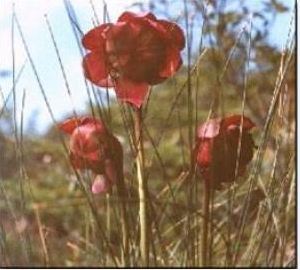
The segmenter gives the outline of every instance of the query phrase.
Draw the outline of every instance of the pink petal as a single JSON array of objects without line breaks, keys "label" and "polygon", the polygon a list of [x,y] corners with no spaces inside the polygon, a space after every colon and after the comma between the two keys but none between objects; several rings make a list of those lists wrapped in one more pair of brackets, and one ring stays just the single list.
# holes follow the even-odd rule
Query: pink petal
[{"label": "pink petal", "polygon": [[91,30],[84,35],[82,39],[82,43],[85,48],[89,50],[98,50],[104,48],[105,44],[105,41],[103,37],[103,32],[107,30],[108,28],[112,26],[113,25],[109,23],[107,24],[103,24]]},{"label": "pink petal", "polygon": [[81,126],[85,126],[88,128],[86,129],[91,129],[98,132],[99,133],[105,134],[107,131],[107,127],[106,129],[105,123],[104,123],[100,120],[93,117],[87,116],[86,117],[82,117],[80,120],[81,122]]},{"label": "pink petal", "polygon": [[97,150],[97,151],[92,152],[84,154],[82,154],[82,158],[83,157],[91,162],[97,162],[99,161],[101,157],[100,155],[100,151]]},{"label": "pink petal", "polygon": [[218,118],[214,119],[209,120],[200,126],[197,130],[197,134],[198,138],[202,139],[207,138],[212,138],[216,137],[219,133],[220,129],[220,124],[221,120]]},{"label": "pink petal", "polygon": [[102,175],[97,175],[94,180],[93,184],[92,185],[92,193],[94,194],[105,193],[110,190],[111,185],[109,181]]},{"label": "pink petal", "polygon": [[[222,120],[222,128],[227,129],[237,128],[239,127],[242,120],[242,115],[232,115],[234,116],[227,117]],[[249,130],[256,126],[255,125],[249,118],[244,116],[243,119],[243,129],[248,130]]]},{"label": "pink petal", "polygon": [[83,60],[83,67],[85,74],[86,78],[88,79],[95,84],[99,86],[106,87],[108,87],[109,83],[108,72],[108,68],[106,64],[106,59],[104,51],[99,50],[95,52],[92,52],[86,55]]},{"label": "pink petal", "polygon": [[72,134],[75,128],[76,128],[83,125],[90,124],[96,125],[96,127],[101,128],[103,127],[104,129],[104,126],[101,121],[92,117],[88,116],[83,116],[85,117],[81,117],[75,118],[77,117],[70,118],[58,125],[59,129],[68,134]]},{"label": "pink petal", "polygon": [[140,108],[144,101],[149,91],[149,85],[146,83],[140,82],[142,83],[134,82],[126,78],[122,78],[117,80],[116,81],[115,89],[118,99],[122,101],[123,102],[128,102],[135,106],[135,107]]},{"label": "pink petal", "polygon": [[103,126],[103,123],[99,120],[93,117],[89,116],[84,116],[86,117],[82,117],[81,120],[81,125],[91,124],[99,126]]},{"label": "pink petal", "polygon": [[138,13],[128,12],[129,11],[125,12],[118,18],[118,22],[128,22],[137,19],[147,19],[156,21],[156,16],[149,12],[142,12]]},{"label": "pink petal", "polygon": [[159,74],[162,78],[167,78],[175,74],[176,72],[182,64],[182,62],[179,50],[175,48],[170,47],[168,48],[167,49],[165,61],[165,64]]}]

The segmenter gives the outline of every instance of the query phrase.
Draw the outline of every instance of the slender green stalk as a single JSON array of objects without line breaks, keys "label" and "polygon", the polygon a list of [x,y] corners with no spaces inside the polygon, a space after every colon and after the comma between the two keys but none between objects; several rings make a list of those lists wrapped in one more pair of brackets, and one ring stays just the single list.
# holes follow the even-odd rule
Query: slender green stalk
[{"label": "slender green stalk", "polygon": [[127,196],[123,173],[121,170],[120,173],[122,173],[118,178],[118,182],[117,186],[119,199],[119,203],[121,215],[122,238],[122,263],[123,267],[129,267],[130,262],[129,253],[129,234],[128,217],[127,204],[126,202]]},{"label": "slender green stalk", "polygon": [[208,181],[204,179],[203,184],[203,203],[202,207],[203,211],[203,225],[202,232],[201,245],[202,263],[202,267],[206,267],[208,262],[208,248],[209,250],[208,239],[209,230],[210,218],[210,193],[211,193],[209,181]]},{"label": "slender green stalk", "polygon": [[138,108],[135,112],[135,135],[137,151],[136,162],[137,169],[137,173],[139,197],[139,206],[140,228],[140,246],[142,261],[143,266],[149,266],[149,233],[148,226],[147,203],[147,184],[144,177],[144,151],[143,147],[142,118],[142,109]]},{"label": "slender green stalk", "polygon": [[[107,231],[108,237],[107,235],[108,241],[110,244],[111,242],[111,214],[110,207],[111,209],[110,200],[111,195],[112,194],[108,193],[106,195],[106,225]],[[110,257],[109,253],[107,253],[106,260],[106,264],[109,261]]]}]

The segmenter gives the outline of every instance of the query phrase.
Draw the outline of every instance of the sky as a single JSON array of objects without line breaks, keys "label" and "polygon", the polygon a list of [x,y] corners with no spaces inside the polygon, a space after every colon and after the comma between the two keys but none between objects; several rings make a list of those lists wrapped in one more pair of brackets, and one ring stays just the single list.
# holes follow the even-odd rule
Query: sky
[{"label": "sky", "polygon": [[[20,24],[31,55],[51,108],[52,108],[55,119],[59,121],[71,113],[74,108],[78,114],[84,112],[87,107],[87,98],[81,64],[82,59],[64,7],[63,0],[0,0],[0,111],[2,110],[3,102],[12,88],[12,76],[8,76],[13,64],[12,49],[12,7],[14,2],[15,12]],[[45,132],[52,122],[40,89],[26,55],[20,35],[15,24],[14,31],[14,59],[16,75],[25,63],[24,69],[16,86],[17,107],[16,111],[18,122],[20,122],[22,97],[25,90],[25,105],[23,110],[25,131],[35,126],[37,133]],[[287,36],[291,14],[277,16],[271,30],[270,43],[280,48],[284,45]],[[71,0],[82,30],[86,32],[93,27],[92,19],[94,15],[90,0]],[[107,0],[108,13],[112,22],[116,20],[119,15],[127,9],[135,0]],[[67,93],[60,67],[45,19],[45,13],[50,23],[57,43],[71,91],[71,98]],[[103,2],[94,0],[94,4],[98,17],[102,19],[103,9]],[[285,0],[285,5],[293,6],[294,0]],[[253,4],[260,2],[260,0],[252,0]],[[10,106],[14,99],[10,98]]]}]

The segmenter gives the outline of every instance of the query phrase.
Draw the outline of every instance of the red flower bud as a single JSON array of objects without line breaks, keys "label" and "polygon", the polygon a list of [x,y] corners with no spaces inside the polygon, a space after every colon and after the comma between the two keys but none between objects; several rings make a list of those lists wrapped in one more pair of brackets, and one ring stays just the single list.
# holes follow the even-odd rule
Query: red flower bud
[{"label": "red flower bud", "polygon": [[221,184],[225,182],[233,182],[235,178],[236,167],[237,165],[239,141],[241,138],[241,145],[238,163],[237,176],[241,176],[244,174],[247,164],[252,160],[254,151],[254,142],[250,133],[249,132],[255,125],[250,119],[244,116],[242,125],[242,135],[240,135],[240,127],[242,119],[242,115],[234,115],[234,116],[223,118],[212,119],[199,126],[197,132],[197,142],[195,150],[195,158],[199,169],[205,180],[210,182],[212,187],[217,189],[221,188]]},{"label": "red flower bud", "polygon": [[174,74],[180,67],[182,63],[180,52],[185,47],[185,39],[182,31],[178,25],[164,20],[158,20],[152,13],[140,14],[136,14],[129,12],[124,12],[115,24],[103,24],[89,31],[82,39],[82,43],[85,48],[91,51],[84,57],[83,64],[85,75],[90,81],[99,86],[106,87],[114,87],[118,98],[122,101],[128,102],[139,108],[148,94],[149,85],[158,84]]},{"label": "red flower bud", "polygon": [[100,121],[90,117],[83,117],[81,118],[72,118],[59,125],[59,128],[64,132],[70,135],[70,159],[73,166],[78,169],[91,169],[96,175],[92,189],[93,193],[107,192],[123,173],[123,153],[121,145],[117,139],[112,135]]}]

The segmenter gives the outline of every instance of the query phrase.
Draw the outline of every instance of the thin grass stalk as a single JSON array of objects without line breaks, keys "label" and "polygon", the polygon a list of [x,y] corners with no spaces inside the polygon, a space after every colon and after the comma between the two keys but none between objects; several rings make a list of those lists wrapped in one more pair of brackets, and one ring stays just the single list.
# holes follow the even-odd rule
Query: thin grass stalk
[{"label": "thin grass stalk", "polygon": [[[198,118],[198,110],[199,98],[200,82],[199,73],[200,69],[200,65],[196,62],[196,77],[195,100],[195,127],[194,134],[198,133],[197,132]],[[205,49],[203,51],[203,31],[207,21],[207,5],[205,2],[202,6],[202,12],[203,22],[201,26],[201,33],[198,48],[199,55],[203,54],[202,53]]]},{"label": "thin grass stalk", "polygon": [[89,3],[93,12],[94,18],[97,25],[98,27],[100,24],[100,23],[98,15],[97,15],[95,6],[92,0],[89,0]]},{"label": "thin grass stalk", "polygon": [[[199,119],[198,112],[199,96],[200,82],[199,73],[200,69],[200,65],[196,64],[196,72],[195,93],[195,115],[194,134],[196,138],[197,131],[197,127]],[[201,263],[201,259],[199,247],[200,247],[201,236],[200,231],[201,225],[201,221],[200,219],[196,217],[196,228],[200,228],[196,230],[195,240],[197,249],[196,247],[195,255],[196,265],[200,265]],[[201,53],[203,49],[203,30],[206,24],[206,20],[207,16],[206,17],[207,5],[205,4],[202,5],[203,22],[201,26],[201,33],[198,48],[199,55],[201,55]],[[198,196],[199,188],[197,179],[195,179],[195,203],[197,206],[199,202],[198,200]],[[181,145],[183,142],[182,140]]]},{"label": "thin grass stalk", "polygon": [[14,19],[15,15],[14,4],[13,5],[12,18],[11,22],[12,24],[11,28],[12,54],[12,82],[13,104],[13,120],[14,124],[13,126],[14,128],[15,146],[16,159],[20,168],[20,175],[19,182],[21,201],[21,208],[23,213],[24,211],[25,202],[24,195],[24,190],[23,179],[21,169],[22,165],[21,164],[21,156],[20,141],[18,135],[17,112],[17,101],[16,88],[15,57],[15,44],[14,39],[15,33],[14,35],[15,29]]},{"label": "thin grass stalk", "polygon": [[11,45],[12,59],[12,83],[13,103],[13,112],[14,132],[16,148],[16,155],[18,155],[17,152],[18,152],[19,144],[18,135],[17,118],[16,114],[17,110],[16,92],[15,79],[15,45],[14,38],[15,34],[14,33],[15,31],[14,16],[15,18],[14,3],[12,8],[11,27],[11,39],[12,47]]},{"label": "thin grass stalk", "polygon": [[157,255],[155,245],[153,236],[152,238],[151,236],[150,241],[152,251],[153,263],[153,267],[157,267],[158,266],[157,263]]},{"label": "thin grass stalk", "polygon": [[247,195],[244,202],[243,208],[243,212],[240,219],[239,223],[240,225],[240,229],[237,234],[236,241],[235,246],[236,244],[234,260],[234,264],[236,264],[238,259],[239,252],[239,248],[241,243],[241,239],[244,232],[245,227],[246,217],[247,210],[249,206],[250,197],[250,193],[254,186],[254,183],[257,178],[258,173],[262,162],[263,154],[266,148],[267,140],[269,134],[270,128],[273,122],[275,111],[277,107],[281,91],[283,81],[286,75],[289,65],[291,61],[294,49],[295,44],[293,42],[291,45],[290,52],[285,61],[283,63],[284,55],[283,53],[281,63],[283,66],[282,76],[278,76],[276,81],[274,90],[266,121],[263,132],[261,136],[259,147],[257,153],[257,157],[253,166],[253,170],[249,180],[250,184]]},{"label": "thin grass stalk", "polygon": [[[257,239],[263,239],[260,237],[260,233],[259,226],[261,217],[264,217],[265,213],[261,210],[263,210],[262,207],[259,207],[257,214],[257,219],[256,217],[255,223],[251,232],[249,240],[248,245],[245,249],[244,256],[248,259],[252,256],[253,250],[256,247],[254,246],[258,246]],[[271,181],[270,180],[270,185],[271,187],[274,182],[275,178],[274,176],[275,174],[275,170],[277,163],[277,157],[278,149],[276,149],[276,151],[274,159],[271,173],[270,177]],[[269,210],[270,212],[268,213],[272,213],[274,208],[271,202],[270,203]],[[265,193],[269,193],[271,191],[270,189]]]},{"label": "thin grass stalk", "polygon": [[[189,80],[185,80],[184,84],[183,82],[179,89],[176,93],[174,98],[170,107],[170,110],[167,115],[162,126],[163,127],[160,132],[160,135],[157,141],[157,147],[158,147],[164,136],[167,129],[166,128],[168,125],[171,119],[171,117],[176,108],[176,106],[181,96],[184,92],[183,90],[187,87],[188,81]],[[190,74],[191,76],[197,71],[197,67],[200,63],[200,62],[205,55],[207,53],[208,49],[205,49],[199,56],[197,60],[195,65],[191,68]]]},{"label": "thin grass stalk", "polygon": [[[72,105],[72,110],[75,117],[79,117],[78,116],[76,112],[72,95],[71,91],[63,63],[59,51],[50,22],[49,21],[47,15],[45,15],[45,18],[49,33],[50,33],[51,39],[54,46],[55,51],[59,64],[63,77],[66,89]],[[92,91],[97,105],[99,116],[103,121],[103,112],[102,112],[98,102],[97,95],[96,95],[94,87],[92,87]],[[89,89],[85,78],[85,82],[87,89],[89,102],[92,114],[95,119],[95,114],[91,98]],[[103,104],[101,102],[102,106],[103,108]],[[101,98],[100,101],[102,102]]]},{"label": "thin grass stalk", "polygon": [[[274,226],[279,247],[283,246],[282,245],[282,240],[279,232],[278,223],[275,214],[276,207],[278,207],[278,201],[274,193],[275,189],[274,185],[276,184],[275,171],[278,165],[278,160],[279,146],[276,142],[276,148],[272,168],[269,179],[270,178],[268,190],[266,190],[260,178],[259,181],[266,195],[266,206],[265,208],[259,207],[256,223],[257,223],[261,226],[255,226],[251,234],[250,241],[247,249],[245,254],[249,259],[252,264],[256,261],[260,253],[262,247],[263,242],[265,242],[265,235],[268,228],[269,222],[272,218]],[[263,221],[259,221],[267,215],[268,215],[265,225],[264,229],[262,229],[262,225]],[[268,214],[266,211],[266,207],[268,208]],[[256,252],[254,251],[257,246]],[[264,231],[261,233],[259,232]]]},{"label": "thin grass stalk", "polygon": [[120,202],[121,214],[122,234],[123,238],[122,243],[123,244],[122,249],[122,264],[124,268],[125,268],[130,266],[129,241],[130,236],[129,235],[129,228],[127,218],[127,210],[125,204],[126,203],[125,200],[121,200]]},{"label": "thin grass stalk", "polygon": [[[246,214],[248,209],[250,197],[250,193],[254,185],[253,182],[254,178],[252,174],[250,180],[251,180],[250,185],[250,186],[248,190],[246,198],[244,202],[244,208],[241,217],[240,221],[241,223],[241,228],[238,232],[236,238],[237,238],[235,250],[234,264],[236,264],[238,259],[239,251],[239,247],[241,242],[241,238],[244,231],[245,227]],[[257,158],[256,163],[258,167],[260,163],[258,160],[259,155],[262,151],[262,147],[266,144],[267,134],[267,126],[271,124],[272,117],[275,111],[275,103],[273,103],[275,97],[275,93],[274,93],[272,103],[274,104],[273,110],[274,110],[271,114],[271,110],[269,110],[268,115],[267,121],[265,125],[264,131],[262,136]],[[279,91],[280,89],[279,84],[281,79],[281,83],[283,78],[282,76],[282,71],[284,56],[284,54],[282,54],[280,67],[275,85],[275,87],[274,92]],[[255,167],[256,171],[255,173],[257,173],[259,168]],[[280,97],[280,95],[277,96]]]},{"label": "thin grass stalk", "polygon": [[[214,250],[213,249],[214,239],[215,232],[214,232],[216,224],[213,222],[214,212],[214,205],[215,195],[215,191],[213,188],[210,193],[210,221],[210,230],[209,235],[210,235],[208,247],[208,265],[212,267]],[[225,249],[228,249],[230,245],[230,239],[227,239],[226,247],[228,247]]]},{"label": "thin grass stalk", "polygon": [[34,205],[33,207],[37,223],[38,227],[39,234],[41,242],[43,255],[44,257],[44,263],[45,267],[49,267],[49,262],[50,262],[48,249],[44,232],[43,227],[41,222],[40,217],[38,206],[39,205]]},{"label": "thin grass stalk", "polygon": [[[39,76],[35,65],[34,63],[26,41],[20,24],[16,14],[14,14],[14,18],[21,37],[22,42],[26,53],[33,71],[40,89],[45,102],[47,108],[51,118],[56,127],[57,127],[57,122],[55,118],[49,102],[47,98],[47,97],[46,93]],[[62,136],[59,138],[61,138],[63,142]]]},{"label": "thin grass stalk", "polygon": [[128,267],[130,266],[129,243],[129,239],[130,237],[129,232],[128,215],[127,200],[126,202],[127,196],[126,187],[125,185],[123,171],[118,170],[119,174],[120,174],[118,178],[117,188],[119,199],[119,204],[121,215],[121,219],[122,239],[122,251],[121,249],[122,255],[122,266],[124,267]]},{"label": "thin grass stalk", "polygon": [[[15,8],[14,3],[12,7],[11,28],[11,36],[12,48],[11,46],[12,54],[12,83],[13,105],[13,124],[14,122],[13,128],[15,140],[15,147],[16,161],[19,167],[19,179],[20,201],[20,209],[21,215],[24,215],[26,206],[26,202],[24,192],[24,185],[25,175],[24,170],[25,172],[23,161],[23,144],[22,146],[23,138],[23,117],[25,98],[25,91],[24,89],[22,100],[20,127],[20,131],[18,130],[17,115],[17,102],[16,83],[20,75],[20,72],[16,77],[16,72],[15,63],[16,59],[15,54]],[[30,261],[29,253],[31,255],[31,248],[28,231],[26,231],[24,235],[20,235],[21,239],[22,245],[27,262],[28,264]],[[2,107],[4,108],[6,104]],[[23,66],[21,70],[23,70]]]},{"label": "thin grass stalk", "polygon": [[139,207],[140,229],[140,245],[142,264],[145,267],[149,266],[149,223],[147,209],[148,198],[147,197],[147,184],[144,177],[144,152],[143,143],[142,120],[142,108],[137,108],[135,111],[135,120],[134,118],[135,126],[135,136],[137,152],[136,160],[137,172],[138,185],[139,199]]},{"label": "thin grass stalk", "polygon": [[50,23],[48,18],[46,14],[44,15],[48,30],[54,47],[55,51],[59,64],[62,74],[67,92],[68,95],[70,99],[70,101],[72,105],[72,110],[75,118],[76,117],[78,116],[76,112],[74,103],[71,91],[67,77],[66,73],[61,56],[59,51],[55,37]]},{"label": "thin grass stalk", "polygon": [[85,245],[84,249],[85,247],[85,252],[88,253],[89,251],[89,247],[88,243],[90,242],[90,220],[89,216],[90,214],[89,212],[85,212],[84,214],[84,218],[85,222],[84,223],[85,227],[84,234],[85,235],[84,240]]},{"label": "thin grass stalk", "polygon": [[1,258],[4,260],[1,262],[1,266],[3,267],[7,267],[11,265],[10,261],[9,254],[11,254],[8,247],[8,244],[6,240],[6,233],[3,225],[1,221],[0,224],[0,236],[1,234],[0,241],[0,250]]},{"label": "thin grass stalk", "polygon": [[[18,219],[18,217],[14,206],[12,202],[9,197],[9,194],[5,188],[3,182],[3,181],[0,177],[0,185],[1,197],[3,200],[5,204],[5,209],[7,209],[11,215],[14,223],[15,227],[17,227]],[[17,230],[16,230],[19,242],[20,242],[22,246],[27,243],[25,242],[26,240],[22,234]],[[29,245],[22,250],[24,253],[24,254],[28,262],[28,254],[29,250],[27,250],[31,248]],[[1,224],[2,226],[4,225],[2,224]]]},{"label": "thin grass stalk", "polygon": [[[249,20],[249,37],[247,46],[246,59],[244,66],[243,90],[242,95],[241,116],[241,120],[239,128],[239,134],[237,152],[237,156],[235,164],[235,171],[233,184],[238,176],[239,164],[241,151],[241,147],[243,132],[244,114],[247,95],[248,79],[248,73],[250,60],[251,50],[251,45],[252,15]],[[228,249],[226,251],[226,265],[230,267],[232,264],[232,247],[231,243],[232,223],[232,216],[233,208],[235,200],[236,193],[234,188],[228,190],[228,213],[227,226],[227,230],[229,245]],[[244,34],[244,29],[241,30],[240,35]],[[235,46],[233,49],[230,55],[234,52]],[[227,62],[225,66],[226,68],[229,62]],[[238,40],[241,38],[239,36]]]},{"label": "thin grass stalk", "polygon": [[[289,227],[288,218],[286,218],[288,215],[290,207],[292,207],[293,197],[295,200],[296,194],[295,195],[296,190],[295,187],[295,183],[293,180],[293,176],[292,174],[291,179],[290,188],[288,197],[288,201],[286,205],[286,207],[284,211],[284,220],[285,220],[283,228],[283,241],[282,248],[281,246],[279,253],[280,251],[279,257],[280,255],[280,265],[283,266],[284,264],[284,259],[286,252],[286,248],[288,240],[287,238],[288,232]],[[293,208],[294,212],[295,210],[295,204]]]},{"label": "thin grass stalk", "polygon": [[[47,108],[52,120],[58,130],[58,126],[49,102],[47,98],[46,93],[39,76],[35,65],[32,58],[26,41],[20,24],[18,20],[16,15],[14,16],[16,23],[17,27],[19,31],[24,47],[25,50],[33,71],[44,99]],[[112,249],[107,241],[107,240],[103,232],[103,230],[101,224],[97,215],[97,212],[87,193],[85,191],[84,193],[85,195],[97,224],[100,232],[108,248],[114,263],[117,267],[118,264],[113,254]],[[65,151],[66,156],[68,152],[66,145],[62,136],[60,132],[58,133],[59,137]],[[77,178],[82,187],[84,186],[81,180],[81,179],[75,169],[73,168]],[[83,187],[82,190],[84,191]]]},{"label": "thin grass stalk", "polygon": [[[188,206],[192,205],[194,197],[193,194],[192,175],[193,177],[193,139],[194,135],[193,122],[193,106],[192,97],[191,64],[192,34],[188,10],[188,4],[186,0],[184,0],[184,12],[185,28],[187,44],[187,103],[188,125],[188,136],[189,156],[190,160],[189,161],[190,166],[189,171],[190,172],[188,180],[189,184],[187,187],[187,202]],[[187,252],[187,265],[195,266],[195,256],[194,241],[195,237],[194,233],[191,229],[193,219],[190,218],[192,213],[190,207],[188,207],[187,232],[187,242],[188,244],[186,252]]]},{"label": "thin grass stalk", "polygon": [[[25,157],[23,141],[24,141],[24,115],[25,107],[26,93],[26,89],[23,89],[22,101],[21,105],[20,126],[20,135],[19,148],[20,170],[20,176],[22,184],[21,196],[22,200],[22,206],[21,208],[23,213],[26,213],[27,208],[27,204],[24,192],[24,184],[27,184],[27,189],[28,187],[30,199],[34,198],[33,197],[33,194],[31,186],[30,179],[28,176],[26,168],[24,163]],[[33,257],[33,252],[31,244],[30,235],[30,233],[27,229],[25,232],[25,243],[29,261],[31,261]]]},{"label": "thin grass stalk", "polygon": [[[137,252],[134,253],[130,252],[130,244],[134,248],[135,246],[139,246],[138,241],[138,233],[134,233],[140,229],[138,229],[139,225],[135,220],[134,216],[131,211],[132,207],[127,207],[126,204],[130,201],[129,194],[127,193],[124,176],[122,173],[121,181],[123,186],[118,192],[120,199],[121,197],[120,206],[121,216],[122,214],[121,220],[125,220],[122,224],[124,233],[123,234],[123,247],[122,251],[124,260],[123,260],[128,268],[131,265],[137,265],[138,261],[137,256],[138,256]],[[126,106],[121,102],[118,102],[119,106],[118,106],[121,115],[122,121],[131,152],[134,157],[135,153],[136,144],[135,140],[136,135],[135,129],[135,123],[134,118],[130,107]],[[131,219],[131,224],[135,224],[138,226],[132,230],[132,235],[137,236],[134,238],[130,238],[130,230],[129,223]],[[136,200],[133,201],[135,204]]]},{"label": "thin grass stalk", "polygon": [[0,91],[1,99],[4,101],[0,104],[3,104],[2,108],[0,110],[0,118],[1,118],[6,108],[7,111],[7,105],[10,98],[13,93],[14,89],[15,86],[16,88],[17,83],[19,80],[21,76],[26,65],[26,63],[27,61],[25,60],[22,66],[18,72],[16,77],[14,81],[14,84],[6,97],[7,98],[4,98],[4,94],[0,85]]},{"label": "thin grass stalk", "polygon": [[[108,126],[110,130],[111,128],[112,121],[111,112],[111,108],[110,101],[109,90],[107,86],[105,89],[106,106],[107,113],[105,112],[106,123]],[[94,14],[95,19],[92,19],[92,23],[94,28],[98,27],[100,23],[95,10],[93,3],[90,0],[90,4]],[[94,97],[94,98],[97,103],[99,114],[102,120],[103,119],[102,115],[103,115],[100,108],[98,99],[97,95],[95,91],[95,88],[92,84],[92,90]],[[102,109],[104,106],[104,104],[100,93],[99,97]],[[106,20],[104,15],[103,19],[103,23],[106,23]]]},{"label": "thin grass stalk", "polygon": [[[55,118],[46,94],[46,93],[39,76],[35,65],[32,58],[26,41],[20,24],[16,15],[16,13],[14,17],[14,18],[22,40],[23,45],[30,63],[38,84],[44,99],[47,108],[52,120],[56,127],[57,129],[58,127],[57,122]],[[115,266],[118,266],[118,262],[116,256],[115,258],[113,250],[111,246],[108,242],[103,229],[95,208],[95,206],[84,187],[84,184],[81,178],[77,172],[75,168],[73,168],[75,174],[77,179],[80,184],[81,190],[83,191],[93,215],[100,233],[107,247],[112,259]],[[60,132],[59,133],[59,137],[64,149],[67,155],[68,151],[66,145]]]},{"label": "thin grass stalk", "polygon": [[[149,206],[151,210],[151,217],[153,217],[153,220],[154,226],[159,244],[160,244],[160,248],[162,256],[162,260],[165,266],[167,266],[168,265],[167,256],[165,249],[164,249],[162,236],[160,231],[159,226],[156,215],[156,212],[154,211],[154,207],[151,201],[149,199]],[[156,268],[157,266],[157,255],[156,255],[154,239],[152,239],[152,245],[153,255]]]},{"label": "thin grass stalk", "polygon": [[[266,234],[268,231],[269,229],[269,235],[271,230],[270,227],[272,226],[269,226],[271,221],[273,212],[274,210],[274,205],[271,210],[269,212],[264,225],[263,227],[261,223],[260,229],[259,233],[256,236],[257,239],[259,237],[260,241],[256,244],[257,248],[258,249],[253,248],[250,253],[250,258],[249,265],[253,267],[256,265],[256,262],[261,254],[262,254],[261,249],[263,248],[263,244],[268,236]],[[260,230],[261,231],[263,232],[260,233]],[[276,239],[279,240],[280,242],[280,239]],[[260,237],[258,236],[260,235]]]},{"label": "thin grass stalk", "polygon": [[114,254],[113,249],[111,245],[108,240],[101,223],[99,217],[97,213],[96,207],[93,200],[92,199],[89,195],[85,187],[83,180],[78,173],[74,167],[73,169],[79,184],[79,186],[85,197],[90,208],[91,212],[93,216],[98,229],[98,231],[103,239],[103,241],[105,244],[107,248],[111,258],[113,262],[115,267],[118,267],[119,265],[118,261]]},{"label": "thin grass stalk", "polygon": [[[80,39],[83,35],[83,33],[80,28],[76,16],[74,9],[70,1],[68,0],[64,0],[65,9],[69,19],[73,33],[75,37],[76,41],[81,57],[85,56],[84,55],[83,49],[81,45]],[[95,88],[92,84],[91,86],[92,90],[96,103],[99,116],[102,120],[105,118],[105,112],[102,112],[103,102],[100,95],[100,98],[101,108],[96,94]],[[92,100],[91,91],[88,83],[86,78],[84,76],[84,82],[88,98],[89,104],[93,117],[95,117],[95,112]]]},{"label": "thin grass stalk", "polygon": [[202,267],[204,267],[208,266],[208,250],[209,246],[208,245],[210,220],[210,196],[211,190],[209,181],[205,179],[203,179],[203,206],[202,204],[203,210],[203,224],[201,241]]},{"label": "thin grass stalk", "polygon": [[[107,239],[108,237],[108,242],[111,243],[111,210],[110,212],[111,208],[111,204],[110,201],[111,195],[109,191],[106,195],[106,229],[108,233]],[[106,261],[109,261],[109,255],[107,252],[106,256],[107,254],[106,258]]]},{"label": "thin grass stalk", "polygon": [[[295,224],[291,225],[291,218],[288,216],[292,214],[287,212],[291,205],[291,200],[292,196],[296,197],[295,180],[295,161],[294,156],[292,156],[289,163],[288,167],[288,171],[286,175],[282,181],[282,189],[278,192],[279,202],[279,208],[278,212],[281,213],[281,220],[284,221],[281,226],[282,244],[280,248],[279,253],[280,266],[284,266],[284,259],[286,256],[286,250],[288,242],[288,230],[291,226],[295,229]],[[294,213],[291,215],[295,215],[296,211],[294,204]],[[294,192],[292,192],[293,190],[294,188]]]}]

